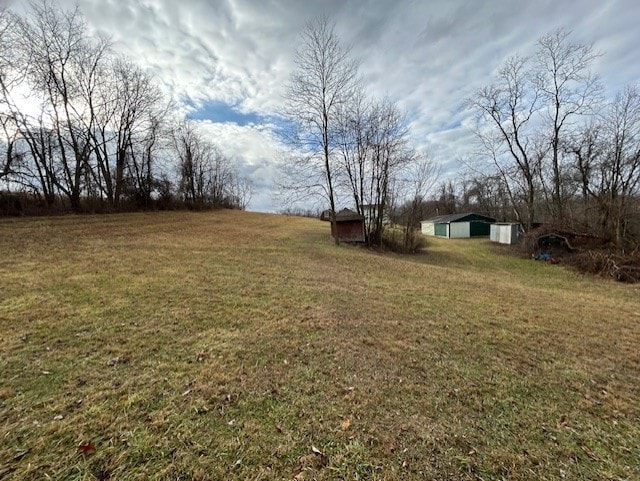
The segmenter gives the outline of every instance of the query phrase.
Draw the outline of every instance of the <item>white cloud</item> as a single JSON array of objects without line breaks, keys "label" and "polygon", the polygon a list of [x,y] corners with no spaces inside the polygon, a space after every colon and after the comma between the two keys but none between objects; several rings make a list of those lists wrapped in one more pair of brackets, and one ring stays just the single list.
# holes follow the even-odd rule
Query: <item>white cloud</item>
[{"label": "white cloud", "polygon": [[280,143],[272,125],[252,125],[242,126],[232,123],[202,121],[198,123],[201,128],[213,142],[219,146],[223,152],[234,160],[237,166],[239,174],[250,180],[254,187],[254,193],[249,206],[251,210],[270,212],[278,212],[281,208],[280,202],[276,194],[280,163],[285,146]]}]

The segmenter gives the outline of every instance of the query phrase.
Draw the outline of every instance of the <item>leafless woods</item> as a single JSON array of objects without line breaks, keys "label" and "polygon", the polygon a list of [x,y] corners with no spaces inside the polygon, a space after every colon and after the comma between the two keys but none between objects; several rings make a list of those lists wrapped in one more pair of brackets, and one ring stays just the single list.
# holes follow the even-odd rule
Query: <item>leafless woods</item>
[{"label": "leafless woods", "polygon": [[640,188],[640,92],[637,86],[629,86],[610,100],[604,98],[601,82],[591,70],[599,54],[589,45],[574,42],[567,31],[557,30],[539,39],[535,55],[530,58],[515,56],[508,59],[497,73],[493,83],[477,91],[467,102],[477,116],[476,134],[479,146],[475,165],[484,164],[483,174],[475,179],[486,188],[507,198],[503,205],[528,227],[542,221],[550,221],[597,235],[621,248],[637,246],[640,225],[638,217]]},{"label": "leafless woods", "polygon": [[115,53],[108,38],[90,33],[79,9],[63,10],[51,0],[31,3],[30,12],[21,16],[5,10],[0,13],[0,125],[2,129],[0,180],[14,192],[20,192],[35,200],[41,212],[49,210],[117,210],[125,208],[148,208],[154,205],[222,205],[245,208],[252,192],[247,182],[240,178],[233,164],[192,122],[181,121],[151,75],[129,60]]}]

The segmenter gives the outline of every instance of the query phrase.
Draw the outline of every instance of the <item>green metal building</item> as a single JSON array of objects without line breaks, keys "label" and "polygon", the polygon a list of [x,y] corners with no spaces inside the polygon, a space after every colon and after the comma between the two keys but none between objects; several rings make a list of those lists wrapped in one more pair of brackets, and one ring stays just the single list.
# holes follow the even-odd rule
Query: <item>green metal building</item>
[{"label": "green metal building", "polygon": [[422,235],[450,238],[488,237],[490,234],[490,226],[496,219],[475,213],[463,213],[459,214],[442,215],[421,222]]}]

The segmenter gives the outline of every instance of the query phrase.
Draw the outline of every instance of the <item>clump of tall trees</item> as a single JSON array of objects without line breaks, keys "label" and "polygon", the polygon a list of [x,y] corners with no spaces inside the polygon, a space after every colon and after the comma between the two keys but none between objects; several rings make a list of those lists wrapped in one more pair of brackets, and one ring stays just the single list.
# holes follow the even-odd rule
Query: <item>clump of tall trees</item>
[{"label": "clump of tall trees", "polygon": [[115,53],[109,40],[90,31],[79,9],[65,10],[48,0],[32,3],[29,12],[21,16],[6,10],[0,12],[0,189],[5,197],[10,190],[38,203],[40,212],[67,210],[71,211],[141,209],[161,206],[165,207],[219,205],[245,208],[251,194],[250,184],[239,177],[231,161],[200,131],[195,123],[179,119],[151,75],[129,60]]},{"label": "clump of tall trees", "polygon": [[528,228],[539,222],[552,222],[597,236],[621,249],[631,249],[638,245],[640,229],[640,92],[636,86],[627,87],[612,100],[604,99],[601,83],[591,70],[598,55],[591,46],[574,42],[565,30],[557,30],[539,39],[535,54],[529,58],[517,55],[507,60],[497,73],[493,83],[479,90],[467,103],[477,115],[478,160],[485,163],[484,175],[475,176],[488,198],[498,192],[507,199],[514,216]]},{"label": "clump of tall trees", "polygon": [[[421,155],[411,146],[408,126],[405,115],[394,102],[386,98],[380,99],[369,96],[358,76],[358,64],[352,57],[349,49],[342,45],[334,29],[334,24],[325,17],[310,21],[301,33],[300,44],[295,57],[295,69],[287,86],[285,115],[293,122],[288,138],[293,148],[285,165],[282,187],[288,201],[307,200],[311,197],[319,198],[330,214],[333,224],[338,206],[348,206],[366,218],[366,240],[369,245],[380,245],[383,241],[383,233],[395,203],[407,197],[418,198],[426,195],[426,188],[431,184],[419,176],[432,176],[437,170],[433,167],[414,168],[421,165],[435,166],[428,156]],[[409,225],[402,242],[404,250],[410,250],[415,240],[413,225]]]}]

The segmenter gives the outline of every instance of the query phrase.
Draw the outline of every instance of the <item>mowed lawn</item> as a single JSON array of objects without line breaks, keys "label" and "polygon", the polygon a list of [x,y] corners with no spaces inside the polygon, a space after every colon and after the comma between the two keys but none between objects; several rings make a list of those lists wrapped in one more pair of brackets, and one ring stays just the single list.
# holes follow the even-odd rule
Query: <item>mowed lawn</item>
[{"label": "mowed lawn", "polygon": [[640,287],[582,276],[555,266],[498,254],[487,240],[430,240],[421,256],[398,256],[350,246],[334,247],[328,237],[329,225],[318,220],[229,211],[0,220],[0,480],[145,480],[267,479],[492,480],[640,480]]}]

